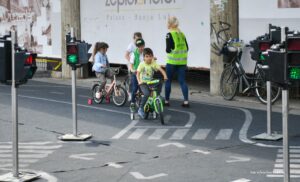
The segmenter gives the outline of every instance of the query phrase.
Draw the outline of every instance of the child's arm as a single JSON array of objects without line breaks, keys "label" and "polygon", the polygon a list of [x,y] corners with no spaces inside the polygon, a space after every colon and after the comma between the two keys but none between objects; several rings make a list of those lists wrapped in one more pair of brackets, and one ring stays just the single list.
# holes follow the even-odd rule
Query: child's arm
[{"label": "child's arm", "polygon": [[136,74],[137,80],[139,85],[143,83],[141,81],[140,78],[140,73],[141,72],[137,71],[137,76]]},{"label": "child's arm", "polygon": [[163,67],[159,67],[158,70],[160,71],[164,78],[164,80],[167,80],[168,78],[165,71],[161,68]]}]

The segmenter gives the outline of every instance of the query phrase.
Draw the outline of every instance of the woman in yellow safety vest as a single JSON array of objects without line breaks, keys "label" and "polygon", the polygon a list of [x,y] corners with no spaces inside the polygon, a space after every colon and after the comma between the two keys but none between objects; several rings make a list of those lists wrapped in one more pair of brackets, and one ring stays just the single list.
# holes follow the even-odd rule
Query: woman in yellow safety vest
[{"label": "woman in yellow safety vest", "polygon": [[181,30],[177,27],[179,26],[179,22],[177,18],[173,16],[172,16],[168,18],[168,25],[169,33],[167,33],[166,40],[166,44],[167,60],[166,69],[167,77],[170,78],[166,81],[165,88],[165,105],[170,107],[169,98],[170,100],[171,86],[172,79],[174,74],[177,73],[178,81],[179,81],[182,92],[183,93],[184,101],[182,105],[184,107],[189,107],[188,96],[188,87],[185,80],[185,72],[187,68],[187,64],[188,46],[184,33],[180,31]]}]

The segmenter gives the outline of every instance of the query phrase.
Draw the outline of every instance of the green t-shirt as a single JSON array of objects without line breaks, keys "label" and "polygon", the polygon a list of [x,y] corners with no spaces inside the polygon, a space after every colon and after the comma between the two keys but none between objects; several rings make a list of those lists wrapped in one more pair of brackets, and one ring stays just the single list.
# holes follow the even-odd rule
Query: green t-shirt
[{"label": "green t-shirt", "polygon": [[140,79],[142,83],[145,83],[152,80],[153,78],[153,76],[156,70],[157,71],[160,67],[160,65],[159,65],[154,61],[153,60],[151,64],[147,64],[144,62],[140,63],[137,70],[140,74]]}]

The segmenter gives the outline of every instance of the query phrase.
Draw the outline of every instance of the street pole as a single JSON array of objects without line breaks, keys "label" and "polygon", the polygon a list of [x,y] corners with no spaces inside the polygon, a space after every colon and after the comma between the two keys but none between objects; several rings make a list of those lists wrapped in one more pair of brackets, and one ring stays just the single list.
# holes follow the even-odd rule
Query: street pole
[{"label": "street pole", "polygon": [[11,107],[12,111],[12,131],[13,141],[12,145],[13,155],[13,177],[19,178],[19,169],[18,146],[18,110],[17,93],[17,89],[15,79],[15,48],[14,48],[17,41],[17,35],[16,37],[17,32],[16,31],[12,31],[12,35],[11,37],[12,41],[11,45],[12,63],[12,79],[11,94],[12,103]]},{"label": "street pole", "polygon": [[288,129],[289,131],[288,124],[289,105],[289,92],[287,88],[284,88],[282,92],[282,122],[283,130],[283,153],[284,171],[284,182],[289,182],[290,180],[290,168],[289,151],[289,138]]},{"label": "street pole", "polygon": [[267,133],[263,133],[252,137],[252,139],[260,140],[264,140],[275,141],[281,139],[282,139],[282,135],[274,133],[272,133],[272,102],[271,98],[272,92],[271,85],[271,81],[267,81]]},{"label": "street pole", "polygon": [[77,136],[77,105],[76,88],[76,68],[72,68],[72,107],[73,123],[73,135],[76,136]]}]

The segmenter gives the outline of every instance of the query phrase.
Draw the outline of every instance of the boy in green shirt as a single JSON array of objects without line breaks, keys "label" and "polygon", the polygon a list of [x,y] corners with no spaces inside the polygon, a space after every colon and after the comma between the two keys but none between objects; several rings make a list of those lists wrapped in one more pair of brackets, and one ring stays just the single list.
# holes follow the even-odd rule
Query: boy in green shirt
[{"label": "boy in green shirt", "polygon": [[154,75],[155,71],[160,71],[164,78],[164,80],[167,80],[167,76],[165,71],[158,65],[154,59],[153,55],[153,51],[149,48],[145,48],[143,52],[144,60],[144,62],[140,63],[137,69],[137,80],[140,88],[144,95],[144,96],[141,101],[140,108],[139,106],[138,114],[143,118],[145,117],[144,108],[145,105],[150,95],[150,90],[148,85],[146,84],[147,82],[152,80]]}]

